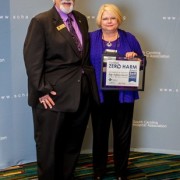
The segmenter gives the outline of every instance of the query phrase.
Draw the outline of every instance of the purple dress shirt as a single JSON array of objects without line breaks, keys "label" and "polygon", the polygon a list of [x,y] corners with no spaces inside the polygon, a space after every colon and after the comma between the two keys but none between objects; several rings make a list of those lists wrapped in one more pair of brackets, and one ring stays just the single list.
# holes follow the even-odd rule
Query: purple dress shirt
[{"label": "purple dress shirt", "polygon": [[[82,46],[82,35],[80,31],[77,23],[72,13],[70,13],[69,16],[73,19],[72,24],[80,41],[80,42]],[[69,30],[69,28],[67,24],[67,18],[68,18],[67,14],[63,13],[60,9],[55,6],[56,9],[58,13],[62,19],[68,30]]]}]

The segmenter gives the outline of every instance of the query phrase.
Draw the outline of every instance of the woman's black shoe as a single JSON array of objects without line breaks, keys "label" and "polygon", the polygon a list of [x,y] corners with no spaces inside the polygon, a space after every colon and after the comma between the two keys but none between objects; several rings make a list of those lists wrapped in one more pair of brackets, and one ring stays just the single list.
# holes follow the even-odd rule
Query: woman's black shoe
[{"label": "woman's black shoe", "polygon": [[117,180],[128,180],[126,176],[119,176],[118,175]]},{"label": "woman's black shoe", "polygon": [[100,176],[96,176],[95,175],[94,180],[102,180],[102,177]]}]

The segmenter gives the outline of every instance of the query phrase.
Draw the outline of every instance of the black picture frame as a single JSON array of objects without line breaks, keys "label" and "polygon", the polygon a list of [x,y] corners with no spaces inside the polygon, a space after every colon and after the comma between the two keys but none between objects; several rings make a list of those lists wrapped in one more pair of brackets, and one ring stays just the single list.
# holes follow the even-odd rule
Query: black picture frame
[{"label": "black picture frame", "polygon": [[[102,54],[101,73],[101,77],[100,86],[102,90],[123,90],[128,91],[126,90],[133,91],[144,91],[145,87],[145,78],[146,62],[146,56],[135,56],[135,57],[131,59],[127,59],[127,58],[119,54],[115,51],[111,51],[109,52],[105,52]],[[139,82],[138,86],[133,87],[135,86],[117,85],[106,85],[106,71],[107,61],[113,60],[120,61],[137,61],[137,59],[140,60],[139,74],[139,78],[138,82]],[[121,69],[117,70],[120,71],[121,71]]]}]

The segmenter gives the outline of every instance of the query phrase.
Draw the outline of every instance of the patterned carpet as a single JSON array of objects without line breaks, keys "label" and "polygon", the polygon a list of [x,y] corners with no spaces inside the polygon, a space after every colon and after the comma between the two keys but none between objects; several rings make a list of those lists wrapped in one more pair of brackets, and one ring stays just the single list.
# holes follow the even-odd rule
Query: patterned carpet
[{"label": "patterned carpet", "polygon": [[[155,153],[147,153],[131,152],[130,154],[129,163],[128,167],[129,171],[128,179],[137,180],[180,180],[180,156],[178,155],[157,154]],[[0,180],[37,180],[37,173],[36,162],[12,167],[6,169],[2,171],[0,171]],[[81,154],[75,174],[77,179],[86,180],[92,180],[93,175],[92,166],[92,155],[90,154]],[[105,180],[113,180],[114,178],[113,173],[114,175],[113,166],[113,160],[112,153],[110,153],[108,157],[107,178],[106,176]]]}]

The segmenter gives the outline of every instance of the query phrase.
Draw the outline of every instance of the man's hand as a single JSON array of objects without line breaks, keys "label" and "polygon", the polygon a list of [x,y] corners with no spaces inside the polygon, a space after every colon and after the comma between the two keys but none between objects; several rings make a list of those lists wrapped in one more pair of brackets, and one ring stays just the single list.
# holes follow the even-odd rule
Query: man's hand
[{"label": "man's hand", "polygon": [[[43,104],[45,109],[50,108],[52,108],[55,104],[51,97],[50,98],[49,94],[47,94],[39,98],[40,103],[42,103]],[[56,95],[56,92],[55,91],[51,91],[50,94],[52,95]]]}]

